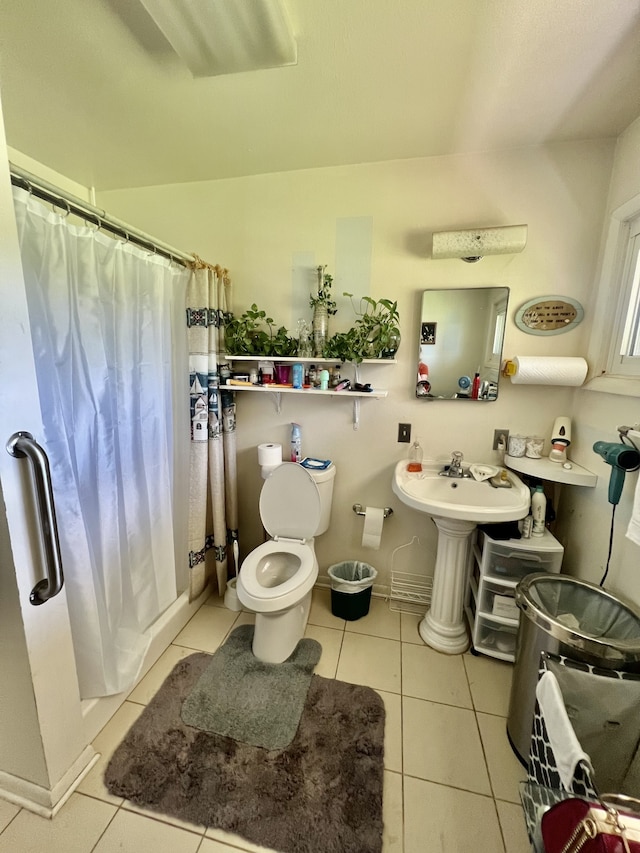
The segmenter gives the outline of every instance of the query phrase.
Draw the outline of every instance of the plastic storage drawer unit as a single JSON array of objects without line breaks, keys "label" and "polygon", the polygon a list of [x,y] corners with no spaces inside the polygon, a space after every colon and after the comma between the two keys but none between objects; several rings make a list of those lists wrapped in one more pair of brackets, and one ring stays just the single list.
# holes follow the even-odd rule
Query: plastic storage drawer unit
[{"label": "plastic storage drawer unit", "polygon": [[508,661],[514,661],[520,613],[515,603],[515,587],[527,575],[539,572],[559,573],[562,565],[563,547],[547,529],[543,536],[525,539],[495,540],[485,531],[479,530],[472,551],[470,575],[465,607],[471,628],[473,651]]}]

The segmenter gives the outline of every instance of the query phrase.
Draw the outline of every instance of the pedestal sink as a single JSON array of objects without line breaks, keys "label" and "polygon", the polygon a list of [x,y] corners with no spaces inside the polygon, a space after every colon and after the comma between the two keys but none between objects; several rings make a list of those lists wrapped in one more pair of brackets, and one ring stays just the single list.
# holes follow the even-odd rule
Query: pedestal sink
[{"label": "pedestal sink", "polygon": [[420,473],[407,472],[407,462],[403,459],[395,468],[392,485],[393,490],[403,503],[432,517],[438,529],[438,539],[431,605],[419,627],[419,633],[426,644],[439,651],[450,654],[462,653],[468,648],[469,642],[463,615],[463,608],[471,534],[478,524],[512,521],[525,517],[529,512],[530,494],[528,487],[510,470],[507,474],[512,488],[494,488],[488,480],[477,481],[471,477],[457,478],[439,475],[445,465],[441,462],[426,461]]}]

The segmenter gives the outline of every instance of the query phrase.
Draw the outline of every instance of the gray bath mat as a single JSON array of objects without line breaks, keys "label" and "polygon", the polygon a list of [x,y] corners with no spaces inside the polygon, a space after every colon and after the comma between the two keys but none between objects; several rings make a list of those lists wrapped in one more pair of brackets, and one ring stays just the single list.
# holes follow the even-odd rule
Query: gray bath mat
[{"label": "gray bath mat", "polygon": [[301,639],[292,655],[282,664],[266,664],[255,658],[251,649],[254,630],[253,625],[242,625],[232,631],[227,640],[214,654],[204,672],[182,706],[182,720],[189,725],[251,745],[271,750],[282,749],[290,744],[296,733],[315,666],[319,661],[322,649],[319,643],[310,639]]},{"label": "gray bath mat", "polygon": [[107,790],[140,806],[202,826],[214,827],[240,835],[252,842],[283,853],[382,853],[382,810],[384,707],[381,697],[371,689],[313,675],[296,737],[286,750],[267,751],[185,725],[180,716],[181,705],[211,661],[210,655],[197,653],[179,662],[116,750],[104,773]]}]

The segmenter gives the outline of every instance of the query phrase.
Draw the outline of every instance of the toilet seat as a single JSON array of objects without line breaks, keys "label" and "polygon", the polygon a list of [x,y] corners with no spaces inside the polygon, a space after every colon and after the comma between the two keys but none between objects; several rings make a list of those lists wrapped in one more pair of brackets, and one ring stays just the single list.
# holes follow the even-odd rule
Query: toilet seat
[{"label": "toilet seat", "polygon": [[[257,612],[273,612],[285,609],[293,604],[314,586],[317,575],[317,564],[314,551],[310,544],[288,540],[269,540],[256,548],[243,562],[237,584],[238,597],[243,605]],[[297,565],[290,566],[293,574],[281,583],[270,586],[265,585],[259,580],[261,568],[269,564],[269,557],[277,561],[279,555],[281,560],[297,561]]]},{"label": "toilet seat", "polygon": [[[259,613],[276,612],[296,604],[313,586],[317,577],[318,569],[312,541],[321,516],[321,503],[319,490],[312,476],[297,463],[283,463],[271,473],[262,488],[260,498],[260,515],[265,528],[272,538],[252,551],[242,564],[237,583],[238,596],[242,604]],[[281,583],[276,581],[276,575],[285,576]]]},{"label": "toilet seat", "polygon": [[261,491],[259,505],[263,526],[272,538],[283,538],[295,540],[307,540],[313,537],[318,527],[321,516],[321,499],[317,484],[309,472],[297,463],[287,462],[275,468],[265,482]]}]

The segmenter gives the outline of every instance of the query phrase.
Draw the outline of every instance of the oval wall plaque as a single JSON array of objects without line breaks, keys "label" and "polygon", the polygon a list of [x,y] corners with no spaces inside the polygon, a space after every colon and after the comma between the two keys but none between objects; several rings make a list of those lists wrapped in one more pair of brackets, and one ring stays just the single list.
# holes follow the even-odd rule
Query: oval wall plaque
[{"label": "oval wall plaque", "polygon": [[529,334],[542,335],[561,334],[577,326],[582,321],[584,312],[580,303],[570,297],[562,296],[544,296],[526,302],[517,310],[515,318],[516,325],[523,331]]}]

